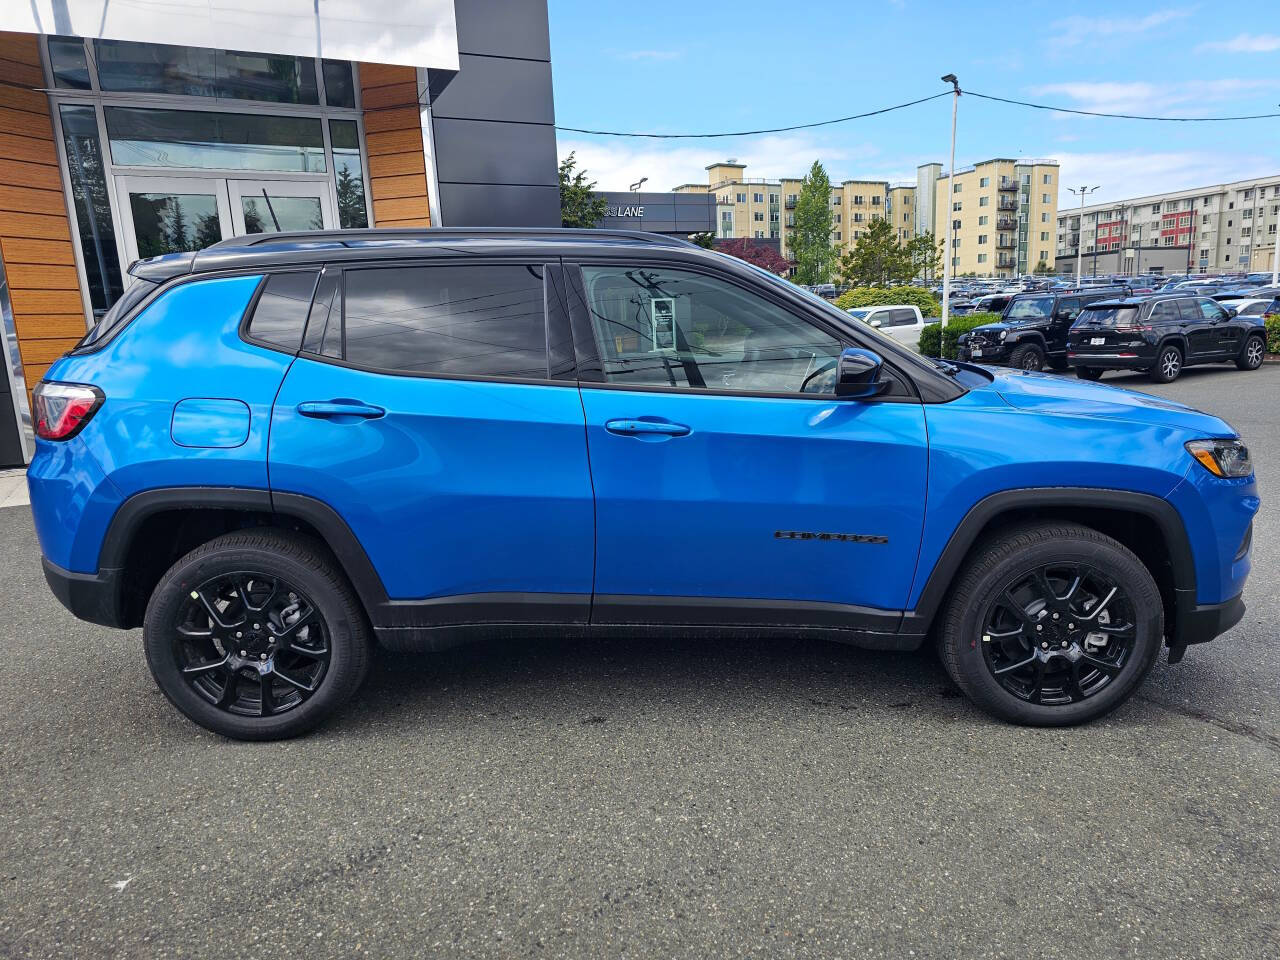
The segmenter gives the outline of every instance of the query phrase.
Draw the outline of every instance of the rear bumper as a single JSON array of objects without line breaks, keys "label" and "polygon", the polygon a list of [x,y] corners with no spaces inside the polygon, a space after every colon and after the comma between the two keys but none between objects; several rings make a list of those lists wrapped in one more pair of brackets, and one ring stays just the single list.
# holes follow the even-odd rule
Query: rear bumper
[{"label": "rear bumper", "polygon": [[1241,594],[1221,603],[1213,604],[1196,604],[1190,591],[1179,591],[1174,633],[1170,640],[1170,646],[1190,645],[1210,641],[1234,627],[1243,617],[1246,607]]},{"label": "rear bumper", "polygon": [[46,580],[55,597],[77,618],[100,625],[116,628],[124,628],[121,604],[122,596],[121,583],[122,571],[118,569],[104,568],[92,574],[67,571],[42,556],[42,564]]},{"label": "rear bumper", "polygon": [[1069,352],[1067,356],[1067,361],[1070,366],[1109,370],[1116,369],[1146,369],[1154,366],[1154,357],[1146,357],[1138,355],[1127,355],[1100,353],[1096,354]]}]

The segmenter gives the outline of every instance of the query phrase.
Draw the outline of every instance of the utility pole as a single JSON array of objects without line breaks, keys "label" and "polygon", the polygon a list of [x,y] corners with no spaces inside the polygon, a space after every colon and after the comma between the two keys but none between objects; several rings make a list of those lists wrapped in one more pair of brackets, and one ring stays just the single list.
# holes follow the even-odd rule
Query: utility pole
[{"label": "utility pole", "polygon": [[[1076,277],[1078,286],[1081,281],[1083,241],[1084,228],[1083,211],[1086,195],[1100,189],[1100,185],[1090,187],[1084,186],[1078,188],[1067,188],[1074,194],[1078,194],[1080,198],[1079,231],[1077,243],[1077,268]],[[1095,239],[1095,248],[1094,261],[1096,274],[1096,236]]]},{"label": "utility pole", "polygon": [[941,77],[941,81],[951,83],[953,87],[953,105],[951,131],[950,162],[948,181],[948,194],[946,214],[948,224],[945,256],[940,329],[946,329],[949,317],[949,300],[954,244],[954,221],[952,217],[952,196],[954,196],[956,127],[958,104],[961,93],[956,74],[950,73]]},{"label": "utility pole", "polygon": [[1273,286],[1280,285],[1280,230],[1278,230],[1274,241],[1273,250],[1272,273],[1272,280],[1271,282]]}]

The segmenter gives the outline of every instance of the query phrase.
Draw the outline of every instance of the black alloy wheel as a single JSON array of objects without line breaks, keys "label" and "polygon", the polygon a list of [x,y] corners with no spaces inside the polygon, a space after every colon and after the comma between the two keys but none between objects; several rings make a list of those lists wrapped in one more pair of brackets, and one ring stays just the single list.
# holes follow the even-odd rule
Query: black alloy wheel
[{"label": "black alloy wheel", "polygon": [[344,703],[359,686],[368,668],[370,646],[368,620],[348,581],[323,544],[299,534],[270,528],[228,533],[192,550],[170,568],[153,590],[144,618],[144,646],[153,677],[166,697],[190,720],[225,737],[248,740],[269,740],[295,736],[314,727]]},{"label": "black alloy wheel", "polygon": [[175,658],[185,680],[195,692],[219,710],[243,716],[268,717],[294,709],[315,693],[326,677],[331,651],[325,629],[315,605],[300,589],[279,577],[244,569],[216,576],[193,588],[178,612],[173,638]]},{"label": "black alloy wheel", "polygon": [[1005,586],[984,613],[981,639],[984,661],[996,681],[1011,694],[1032,704],[1058,705],[1082,701],[1101,692],[1123,671],[1133,654],[1138,629],[1132,603],[1117,581],[1085,563],[1049,564],[1020,575]]}]

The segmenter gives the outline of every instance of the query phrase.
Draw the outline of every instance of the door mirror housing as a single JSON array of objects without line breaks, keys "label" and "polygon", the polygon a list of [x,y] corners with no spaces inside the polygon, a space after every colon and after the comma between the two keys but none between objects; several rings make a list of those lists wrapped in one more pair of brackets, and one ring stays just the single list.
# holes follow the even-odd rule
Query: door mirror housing
[{"label": "door mirror housing", "polygon": [[882,321],[878,319],[873,319],[869,321],[869,326],[876,328],[880,328],[882,325]]},{"label": "door mirror housing", "polygon": [[887,388],[889,382],[881,378],[882,360],[878,354],[862,348],[848,347],[843,350],[838,361],[838,375],[835,391],[837,397],[844,399],[867,399],[878,395]]}]

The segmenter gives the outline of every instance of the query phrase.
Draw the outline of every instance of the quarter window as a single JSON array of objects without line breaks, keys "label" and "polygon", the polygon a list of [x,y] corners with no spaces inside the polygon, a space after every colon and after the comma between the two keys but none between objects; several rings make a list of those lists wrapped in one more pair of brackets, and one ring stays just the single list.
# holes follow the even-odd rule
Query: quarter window
[{"label": "quarter window", "polygon": [[248,327],[249,336],[293,352],[299,348],[310,308],[317,275],[314,271],[270,274],[256,305]]},{"label": "quarter window", "polygon": [[548,377],[542,268],[534,265],[432,266],[352,269],[345,276],[343,357],[349,362],[382,370],[429,375],[544,379]]},{"label": "quarter window", "polygon": [[834,385],[834,371],[842,346],[835,338],[769,302],[728,282],[690,272],[663,268],[584,266],[582,270],[592,321],[607,381],[621,384],[701,388],[709,390],[781,393],[831,393]]}]

